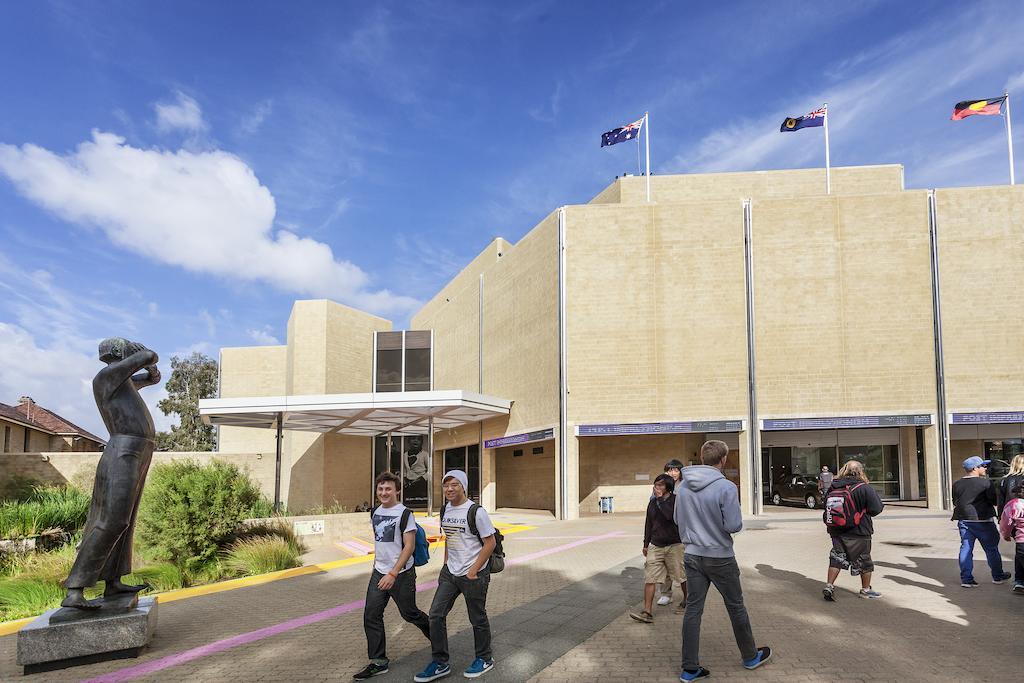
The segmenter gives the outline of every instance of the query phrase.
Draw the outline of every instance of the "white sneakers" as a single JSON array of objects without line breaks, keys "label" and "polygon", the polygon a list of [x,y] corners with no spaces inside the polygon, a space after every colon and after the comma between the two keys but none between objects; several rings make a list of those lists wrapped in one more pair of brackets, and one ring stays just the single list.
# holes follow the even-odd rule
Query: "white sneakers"
[{"label": "white sneakers", "polygon": [[670,604],[672,600],[671,596],[665,595],[661,595],[658,599],[656,604],[660,606],[665,606]]}]

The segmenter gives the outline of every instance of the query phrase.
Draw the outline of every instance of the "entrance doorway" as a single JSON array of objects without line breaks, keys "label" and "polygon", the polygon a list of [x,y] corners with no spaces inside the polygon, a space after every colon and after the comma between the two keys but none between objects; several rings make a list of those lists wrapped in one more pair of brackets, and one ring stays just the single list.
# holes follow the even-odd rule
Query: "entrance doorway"
[{"label": "entrance doorway", "polygon": [[[429,506],[429,452],[426,447],[427,436],[390,436],[390,451],[388,447],[388,435],[374,437],[373,470],[373,480],[383,471],[390,471],[402,477],[402,502],[408,507],[415,510],[427,510]],[[377,492],[373,491],[371,500],[375,498]]]},{"label": "entrance doorway", "polygon": [[475,502],[479,502],[480,496],[480,456],[479,443],[467,446],[445,449],[443,453],[444,472],[456,469],[464,471],[467,476],[469,488],[467,492],[468,497]]}]

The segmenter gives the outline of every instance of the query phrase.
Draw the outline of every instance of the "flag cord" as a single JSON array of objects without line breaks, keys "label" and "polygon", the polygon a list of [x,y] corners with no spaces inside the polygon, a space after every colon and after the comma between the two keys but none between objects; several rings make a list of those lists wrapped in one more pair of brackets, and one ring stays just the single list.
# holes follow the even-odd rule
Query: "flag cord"
[{"label": "flag cord", "polygon": [[827,194],[831,195],[830,166],[829,131],[828,117],[828,104],[825,102],[824,107],[825,111],[824,120],[825,160],[826,170],[826,190]]}]

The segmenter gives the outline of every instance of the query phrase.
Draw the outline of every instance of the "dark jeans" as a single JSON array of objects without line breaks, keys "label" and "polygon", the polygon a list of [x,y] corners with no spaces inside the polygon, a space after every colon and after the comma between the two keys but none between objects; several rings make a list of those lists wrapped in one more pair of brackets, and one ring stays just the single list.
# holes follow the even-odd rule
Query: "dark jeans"
[{"label": "dark jeans", "polygon": [[1024,543],[1020,542],[1015,542],[1014,572],[1014,584],[1024,584]]},{"label": "dark jeans", "polygon": [[701,620],[709,587],[713,584],[722,596],[732,625],[735,639],[743,660],[753,659],[757,654],[748,614],[744,606],[738,565],[734,557],[724,558],[715,558],[692,555],[688,553],[684,556],[684,565],[689,589],[682,628],[682,668],[687,669],[696,669],[700,667],[699,650]]},{"label": "dark jeans", "polygon": [[964,582],[973,580],[973,558],[974,544],[976,540],[981,544],[985,552],[990,570],[994,579],[1000,579],[1003,573],[1002,561],[999,549],[999,533],[994,521],[966,521],[960,520],[957,524],[961,540],[961,546],[959,554],[959,561],[961,581]]},{"label": "dark jeans", "polygon": [[364,630],[366,635],[369,660],[383,665],[388,662],[386,651],[386,640],[383,615],[390,598],[394,601],[403,619],[419,628],[426,638],[430,639],[429,622],[427,615],[416,606],[416,578],[415,567],[400,573],[389,590],[383,591],[378,588],[378,583],[383,576],[378,570],[373,570],[367,587],[363,619]]},{"label": "dark jeans", "polygon": [[449,660],[448,640],[446,619],[459,594],[464,596],[470,622],[473,628],[475,649],[475,657],[490,661],[492,657],[490,628],[486,609],[486,599],[490,576],[490,572],[486,569],[479,571],[477,579],[471,580],[464,576],[460,577],[452,575],[446,565],[441,571],[438,578],[438,584],[429,613],[431,643],[434,661],[446,664]]}]

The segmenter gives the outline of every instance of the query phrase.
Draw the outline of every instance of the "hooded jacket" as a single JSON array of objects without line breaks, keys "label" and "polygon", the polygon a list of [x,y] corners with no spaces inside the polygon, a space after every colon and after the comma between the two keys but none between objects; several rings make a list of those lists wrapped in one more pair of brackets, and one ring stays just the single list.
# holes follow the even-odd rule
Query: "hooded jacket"
[{"label": "hooded jacket", "polygon": [[686,546],[686,553],[699,556],[722,558],[735,557],[732,535],[742,530],[742,515],[736,486],[726,478],[718,468],[704,465],[684,467],[681,471],[681,478],[675,489],[676,499],[674,518],[679,530],[680,539]]}]

